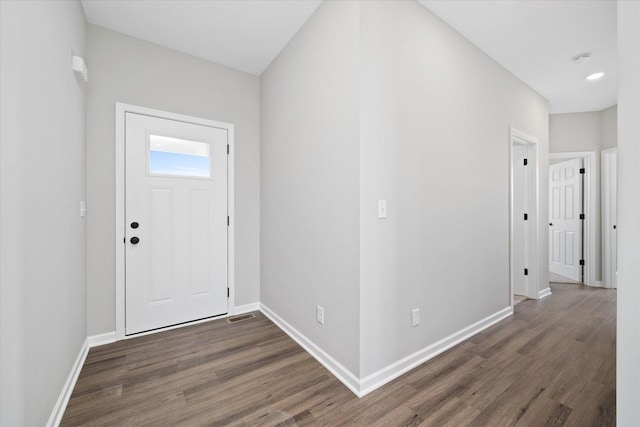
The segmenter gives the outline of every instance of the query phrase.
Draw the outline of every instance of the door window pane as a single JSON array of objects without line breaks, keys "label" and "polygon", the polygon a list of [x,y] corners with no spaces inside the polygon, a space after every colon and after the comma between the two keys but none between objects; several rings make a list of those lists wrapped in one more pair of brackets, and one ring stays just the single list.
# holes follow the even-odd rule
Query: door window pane
[{"label": "door window pane", "polygon": [[150,135],[149,140],[149,173],[155,175],[166,175],[196,177],[210,177],[210,147],[209,143],[181,139],[157,135]]}]

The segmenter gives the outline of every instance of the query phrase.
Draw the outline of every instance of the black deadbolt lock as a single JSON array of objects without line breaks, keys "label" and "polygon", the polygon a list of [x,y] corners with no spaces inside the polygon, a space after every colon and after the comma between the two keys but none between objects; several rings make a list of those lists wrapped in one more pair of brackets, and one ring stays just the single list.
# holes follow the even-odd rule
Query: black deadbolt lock
[{"label": "black deadbolt lock", "polygon": [[130,240],[131,243],[135,245],[136,244],[138,244],[140,240],[139,238],[134,236]]},{"label": "black deadbolt lock", "polygon": [[133,229],[137,229],[139,226],[138,222],[132,222],[131,224],[131,228]]}]

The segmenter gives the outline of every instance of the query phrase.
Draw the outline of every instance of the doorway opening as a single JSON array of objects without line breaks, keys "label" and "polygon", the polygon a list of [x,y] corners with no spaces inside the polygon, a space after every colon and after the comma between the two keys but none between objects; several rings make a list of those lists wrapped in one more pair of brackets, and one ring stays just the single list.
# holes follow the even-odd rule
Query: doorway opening
[{"label": "doorway opening", "polygon": [[510,289],[511,307],[527,298],[536,299],[541,298],[538,287],[538,263],[537,259],[538,247],[538,220],[539,216],[538,207],[538,148],[537,139],[515,129],[511,129],[510,144]]},{"label": "doorway opening", "polygon": [[599,247],[596,243],[600,232],[598,228],[600,214],[597,208],[598,192],[598,178],[595,166],[596,152],[572,152],[570,153],[550,153],[549,158],[549,281],[557,283],[584,284],[591,286],[600,286],[602,282],[595,280],[599,272],[598,253]]}]

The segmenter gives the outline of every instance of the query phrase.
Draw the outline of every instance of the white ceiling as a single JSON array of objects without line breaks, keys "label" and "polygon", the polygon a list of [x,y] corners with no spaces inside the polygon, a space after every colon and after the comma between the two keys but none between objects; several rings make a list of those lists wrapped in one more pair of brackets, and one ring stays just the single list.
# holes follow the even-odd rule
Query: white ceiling
[{"label": "white ceiling", "polygon": [[[598,111],[616,104],[617,78],[616,2],[609,0],[552,0],[500,0],[496,1],[458,0],[419,0],[422,4],[548,100],[550,113]],[[574,64],[572,59],[583,53],[592,53],[592,60],[584,64]],[[584,80],[586,76],[596,71],[606,71],[602,79],[593,82]]]},{"label": "white ceiling", "polygon": [[[421,3],[547,99],[551,113],[598,111],[616,104],[616,1],[605,0],[420,0]],[[81,0],[88,21],[103,27],[253,74],[260,75],[320,4],[321,0]],[[592,53],[592,59],[589,63],[577,65],[571,59],[582,53]],[[606,71],[605,77],[595,82],[586,81],[584,76],[597,71]]]},{"label": "white ceiling", "polygon": [[261,74],[320,4],[322,0],[227,0],[205,1],[179,0],[81,0],[88,22],[125,34],[180,51],[226,66],[257,75]]}]

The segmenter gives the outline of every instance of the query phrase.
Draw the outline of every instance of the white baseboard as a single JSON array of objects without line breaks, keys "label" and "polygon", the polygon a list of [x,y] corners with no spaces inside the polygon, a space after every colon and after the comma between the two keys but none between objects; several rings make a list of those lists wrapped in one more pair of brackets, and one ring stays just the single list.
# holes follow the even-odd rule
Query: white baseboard
[{"label": "white baseboard", "polygon": [[[235,307],[232,312],[235,315],[259,310],[311,355],[357,396],[361,397],[373,391],[403,374],[465,340],[513,314],[513,309],[508,307],[408,356],[401,359],[361,379],[306,337],[265,305],[260,303],[253,303]],[[47,423],[47,427],[57,427],[60,423],[90,348],[116,342],[116,332],[110,332],[87,337],[83,344],[60,394]],[[540,298],[551,295],[550,289],[540,290]]]},{"label": "white baseboard", "polygon": [[551,295],[552,293],[550,288],[547,288],[540,291],[539,292],[538,298],[539,300]]},{"label": "white baseboard", "polygon": [[237,315],[251,312],[260,310],[260,303],[256,302],[257,303],[253,303],[237,306],[236,306],[231,310],[230,315]]},{"label": "white baseboard", "polygon": [[593,287],[597,287],[604,288],[605,286],[604,282],[603,281],[599,281],[595,280],[590,283],[589,286]]},{"label": "white baseboard", "polygon": [[260,303],[260,311],[297,343],[328,370],[340,381],[355,394],[361,398],[359,383],[359,379],[354,374],[315,344],[265,305]]},{"label": "white baseboard", "polygon": [[513,314],[513,307],[507,307],[445,338],[395,362],[361,379],[360,380],[360,395],[364,396],[405,373],[476,334]]},{"label": "white baseboard", "polygon": [[357,377],[350,371],[315,344],[305,336],[263,304],[260,304],[260,310],[281,329],[317,360],[358,397],[362,397],[434,357],[476,334],[513,314],[513,309],[508,307],[481,320],[449,336],[383,368],[372,374],[361,379]]},{"label": "white baseboard", "polygon": [[89,336],[87,339],[89,348],[92,348],[116,342],[116,331],[105,333],[97,335]]},{"label": "white baseboard", "polygon": [[84,342],[74,363],[54,407],[46,424],[47,427],[55,427],[59,426],[74,388],[89,350],[89,339],[87,338]]}]

